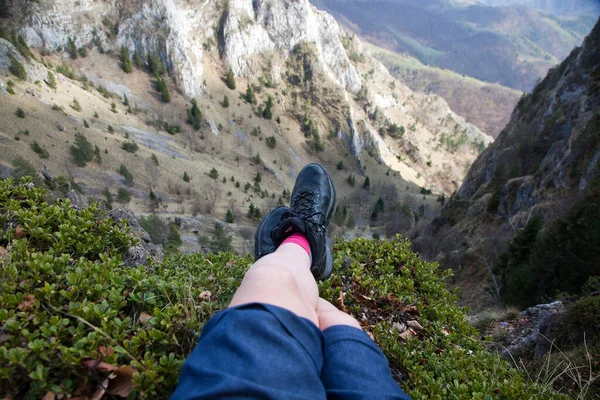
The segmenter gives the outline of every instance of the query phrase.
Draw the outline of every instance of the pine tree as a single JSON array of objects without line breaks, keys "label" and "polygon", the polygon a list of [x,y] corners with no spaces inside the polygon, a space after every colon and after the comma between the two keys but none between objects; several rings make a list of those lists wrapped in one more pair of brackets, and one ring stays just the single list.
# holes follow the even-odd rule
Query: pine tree
[{"label": "pine tree", "polygon": [[266,102],[265,108],[263,111],[263,118],[270,120],[271,120],[273,115],[272,112],[273,100],[271,96],[268,96],[268,98]]},{"label": "pine tree", "polygon": [[183,178],[184,181],[189,183],[191,179],[187,172],[184,171]]},{"label": "pine tree", "polygon": [[9,71],[18,78],[24,81],[27,77],[27,73],[23,65],[15,56],[11,57],[11,64],[9,68]]},{"label": "pine tree", "polygon": [[227,71],[225,80],[226,84],[229,89],[234,90],[236,89],[236,86],[235,77],[231,68]]},{"label": "pine tree", "polygon": [[225,219],[227,223],[234,223],[234,216],[231,210],[229,209],[228,209],[226,214],[226,218]]},{"label": "pine tree", "polygon": [[231,247],[232,238],[225,230],[222,224],[217,222],[214,227],[214,231],[213,231],[209,246],[213,252],[227,252],[232,251],[232,245]]},{"label": "pine tree", "polygon": [[57,82],[55,76],[52,71],[48,71],[47,79],[46,82],[51,89],[56,89],[57,87]]},{"label": "pine tree", "polygon": [[192,107],[188,109],[188,123],[192,125],[194,129],[195,130],[199,130],[201,126],[201,118],[202,114],[198,106],[196,99],[192,99],[191,101]]},{"label": "pine tree", "polygon": [[129,102],[128,98],[126,94],[125,93],[123,99],[123,103],[125,106],[129,106]]},{"label": "pine tree", "polygon": [[223,99],[222,106],[225,108],[229,107],[230,104],[229,101],[228,97],[225,95]]},{"label": "pine tree", "polygon": [[89,141],[82,134],[76,133],[75,138],[74,144],[70,148],[74,163],[80,167],[85,167],[87,163],[94,159],[94,149]]},{"label": "pine tree", "polygon": [[157,85],[157,90],[161,93],[161,97],[163,102],[168,103],[171,101],[171,96],[165,81],[160,75],[156,75]]},{"label": "pine tree", "polygon": [[121,49],[121,63],[122,68],[125,73],[131,73],[133,69],[132,66],[132,61],[129,52],[128,48],[126,46],[122,46]]},{"label": "pine tree", "polygon": [[74,42],[73,38],[70,37],[68,40],[67,47],[67,51],[70,57],[75,60],[76,58],[77,60],[78,56],[77,48]]},{"label": "pine tree", "polygon": [[245,101],[250,104],[256,104],[256,98],[253,90],[252,85],[249,84],[247,88],[245,97]]},{"label": "pine tree", "polygon": [[367,176],[364,181],[363,186],[364,189],[369,190],[370,190],[370,180],[368,176]]}]

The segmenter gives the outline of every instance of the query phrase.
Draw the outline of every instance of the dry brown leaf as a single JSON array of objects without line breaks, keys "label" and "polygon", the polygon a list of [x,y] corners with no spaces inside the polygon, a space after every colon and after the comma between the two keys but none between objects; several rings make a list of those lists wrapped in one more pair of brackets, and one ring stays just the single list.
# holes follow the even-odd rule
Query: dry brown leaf
[{"label": "dry brown leaf", "polygon": [[422,330],[424,329],[420,324],[419,322],[415,320],[410,320],[412,321],[407,321],[406,323],[408,326],[417,330]]},{"label": "dry brown leaf", "polygon": [[105,356],[109,356],[113,354],[114,354],[114,349],[105,347],[106,346],[100,346],[99,349],[100,354],[104,357]]},{"label": "dry brown leaf", "polygon": [[340,291],[340,294],[336,301],[337,304],[339,309],[345,312],[348,312],[344,303],[345,297],[345,293],[342,291]]},{"label": "dry brown leaf", "polygon": [[18,239],[19,239],[25,236],[25,233],[22,228],[18,225],[15,228],[15,238]]},{"label": "dry brown leaf", "polygon": [[235,262],[234,261],[230,261],[226,263],[225,266],[227,267],[231,267],[235,266]]},{"label": "dry brown leaf", "polygon": [[199,296],[198,296],[200,300],[204,301],[205,300],[210,300],[212,293],[208,290],[204,290],[206,291],[201,292]]},{"label": "dry brown leaf", "polygon": [[126,398],[130,394],[134,387],[133,380],[133,376],[137,371],[129,365],[125,365],[120,367],[116,372],[115,370],[115,376],[111,380],[108,385],[107,393],[111,395],[115,395]]},{"label": "dry brown leaf", "polygon": [[407,306],[409,307],[404,307],[401,311],[403,312],[412,314],[419,315],[419,312],[416,306]]},{"label": "dry brown leaf", "polygon": [[17,308],[20,310],[25,310],[33,307],[36,301],[36,299],[34,295],[28,294],[30,295],[27,295],[23,296],[23,300],[22,302],[18,304]]},{"label": "dry brown leaf", "polygon": [[145,312],[142,312],[139,316],[138,320],[141,324],[145,324],[152,319],[152,316]]},{"label": "dry brown leaf", "polygon": [[398,336],[401,338],[401,339],[407,341],[411,339],[412,337],[412,333],[410,329],[403,332]]},{"label": "dry brown leaf", "polygon": [[55,392],[51,391],[48,391],[42,398],[41,400],[54,400],[56,399],[56,395]]},{"label": "dry brown leaf", "polygon": [[0,258],[2,258],[8,255],[8,252],[5,247],[0,246]]},{"label": "dry brown leaf", "polygon": [[115,366],[101,361],[90,358],[84,360],[83,361],[82,359],[81,364],[85,367],[92,370],[97,370],[101,372],[105,372],[114,371],[118,370],[118,367]]}]

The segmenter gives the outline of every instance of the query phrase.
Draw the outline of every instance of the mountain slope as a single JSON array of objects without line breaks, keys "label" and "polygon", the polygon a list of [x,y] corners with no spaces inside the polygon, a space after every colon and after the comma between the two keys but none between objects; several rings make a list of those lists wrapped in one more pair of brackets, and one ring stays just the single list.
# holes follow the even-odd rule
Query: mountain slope
[{"label": "mountain slope", "polygon": [[[330,12],[343,23],[362,37],[380,46],[399,53],[406,52],[426,64],[448,69],[489,82],[499,83],[512,88],[526,91],[530,90],[538,79],[551,67],[562,60],[584,38],[579,30],[573,30],[556,18],[532,9],[519,7],[488,7],[481,5],[454,5],[448,1],[419,2],[411,0],[395,0],[368,2],[363,1],[319,0],[314,3]],[[588,32],[595,21],[588,21]]]},{"label": "mountain slope", "polygon": [[[440,97],[413,93],[367,53],[359,40],[343,32],[331,16],[314,8],[307,1],[258,3],[242,0],[221,3],[157,0],[120,5],[83,1],[73,8],[70,1],[30,3],[20,1],[9,9],[13,17],[1,20],[5,39],[0,39],[0,66],[3,73],[1,145],[4,150],[0,159],[4,176],[9,174],[17,156],[24,158],[38,170],[46,164],[55,175],[76,179],[85,194],[98,199],[128,191],[132,199],[129,206],[138,213],[156,212],[180,222],[186,250],[198,250],[198,233],[213,228],[215,219],[224,220],[228,211],[234,214],[237,249],[248,245],[247,227],[274,205],[283,201],[302,165],[313,160],[325,164],[335,178],[341,204],[355,211],[360,226],[368,224],[371,206],[386,187],[396,195],[414,199],[414,207],[430,201],[435,204],[435,194],[423,199],[421,188],[432,189],[436,195],[457,190],[467,167],[492,139],[454,113]],[[88,160],[85,167],[75,164],[71,148],[78,132],[84,135],[92,148],[98,147],[98,161]],[[7,72],[14,57],[24,66],[28,77],[22,81]],[[128,54],[138,66],[126,73],[122,54]],[[50,158],[40,158],[32,141],[47,149]],[[57,77],[56,90],[48,84],[50,71]],[[122,175],[121,163],[133,176],[133,183]],[[368,175],[372,183],[371,190],[361,189]],[[17,108],[24,110],[25,119],[15,114]],[[32,59],[24,42],[34,47]],[[192,113],[192,96],[199,108]]]},{"label": "mountain slope", "polygon": [[600,4],[594,0],[479,0],[479,2],[492,6],[497,6],[520,5],[541,10],[553,14],[558,17],[571,16],[596,16],[600,14]]},{"label": "mountain slope", "polygon": [[468,283],[465,291],[471,298],[466,302],[482,307],[486,286],[497,302],[502,298],[520,305],[528,305],[561,291],[578,292],[588,276],[600,274],[595,234],[598,229],[598,186],[600,151],[600,21],[580,48],[575,49],[562,64],[551,70],[531,94],[522,98],[506,128],[494,143],[474,163],[460,189],[444,208],[441,217],[434,226],[442,242],[437,249],[448,256],[451,265],[461,264],[456,283]]},{"label": "mountain slope", "polygon": [[400,54],[369,44],[365,44],[372,55],[384,64],[395,77],[416,92],[438,95],[447,101],[451,109],[492,137],[496,138],[509,120],[512,112],[523,93],[504,86],[489,83],[465,76],[452,71],[424,65],[416,59],[405,54]]}]

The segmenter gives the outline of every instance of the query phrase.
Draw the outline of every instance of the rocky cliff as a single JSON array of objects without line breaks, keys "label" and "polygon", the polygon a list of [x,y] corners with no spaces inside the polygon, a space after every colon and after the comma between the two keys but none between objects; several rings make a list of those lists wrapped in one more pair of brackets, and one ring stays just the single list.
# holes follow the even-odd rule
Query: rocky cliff
[{"label": "rocky cliff", "polygon": [[[588,201],[588,206],[593,208],[597,206],[588,195],[594,189],[591,183],[597,175],[600,158],[600,23],[598,23],[580,48],[575,49],[565,61],[551,70],[531,94],[523,97],[514,111],[510,122],[495,142],[479,156],[468,173],[460,189],[447,204],[433,227],[442,243],[436,248],[442,251],[447,262],[458,270],[456,283],[467,282],[471,304],[478,307],[486,289],[491,296],[487,300],[501,301],[498,297],[502,290],[494,275],[494,267],[513,237],[535,218],[541,221],[539,231],[545,232],[556,219],[569,213],[573,205],[584,206],[580,201]],[[596,209],[589,209],[589,216],[594,215]],[[595,229],[591,224],[588,229]]]},{"label": "rocky cliff", "polygon": [[[270,86],[289,86],[293,69],[299,62],[298,54],[303,53],[302,78],[318,76],[319,80],[304,86],[301,100],[285,89],[277,95],[277,103],[288,110],[290,117],[301,121],[310,96],[313,108],[319,109],[312,118],[319,129],[344,138],[364,171],[364,157],[371,156],[400,173],[404,179],[439,193],[450,193],[458,187],[466,170],[481,148],[491,142],[491,138],[453,112],[440,97],[416,94],[389,75],[388,71],[368,54],[359,41],[342,30],[332,16],[313,7],[308,0],[272,0],[268,1],[232,0],[223,2],[163,0],[121,2],[115,1],[98,2],[85,0],[74,3],[67,0],[30,2],[19,0],[8,7],[13,16],[2,23],[7,30],[22,34],[28,44],[44,54],[66,53],[70,39],[79,48],[96,49],[103,53],[118,54],[123,46],[132,54],[158,54],[178,87],[185,96],[210,100],[221,89],[211,84],[215,75],[224,75],[224,69],[230,69],[235,76],[251,84],[257,80],[268,81]],[[328,91],[336,94],[327,101],[318,89],[329,86]],[[395,135],[384,135],[393,125]],[[207,121],[213,120],[207,111]]]}]

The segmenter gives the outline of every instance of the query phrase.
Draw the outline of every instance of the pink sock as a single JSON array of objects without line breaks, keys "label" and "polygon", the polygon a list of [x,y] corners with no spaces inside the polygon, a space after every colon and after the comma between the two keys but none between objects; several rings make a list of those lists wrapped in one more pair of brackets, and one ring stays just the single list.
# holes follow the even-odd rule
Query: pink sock
[{"label": "pink sock", "polygon": [[311,257],[311,253],[310,246],[306,238],[306,237],[301,234],[295,233],[294,233],[282,242],[282,246],[284,244],[291,243],[295,244],[303,248],[307,253],[309,257]]}]

